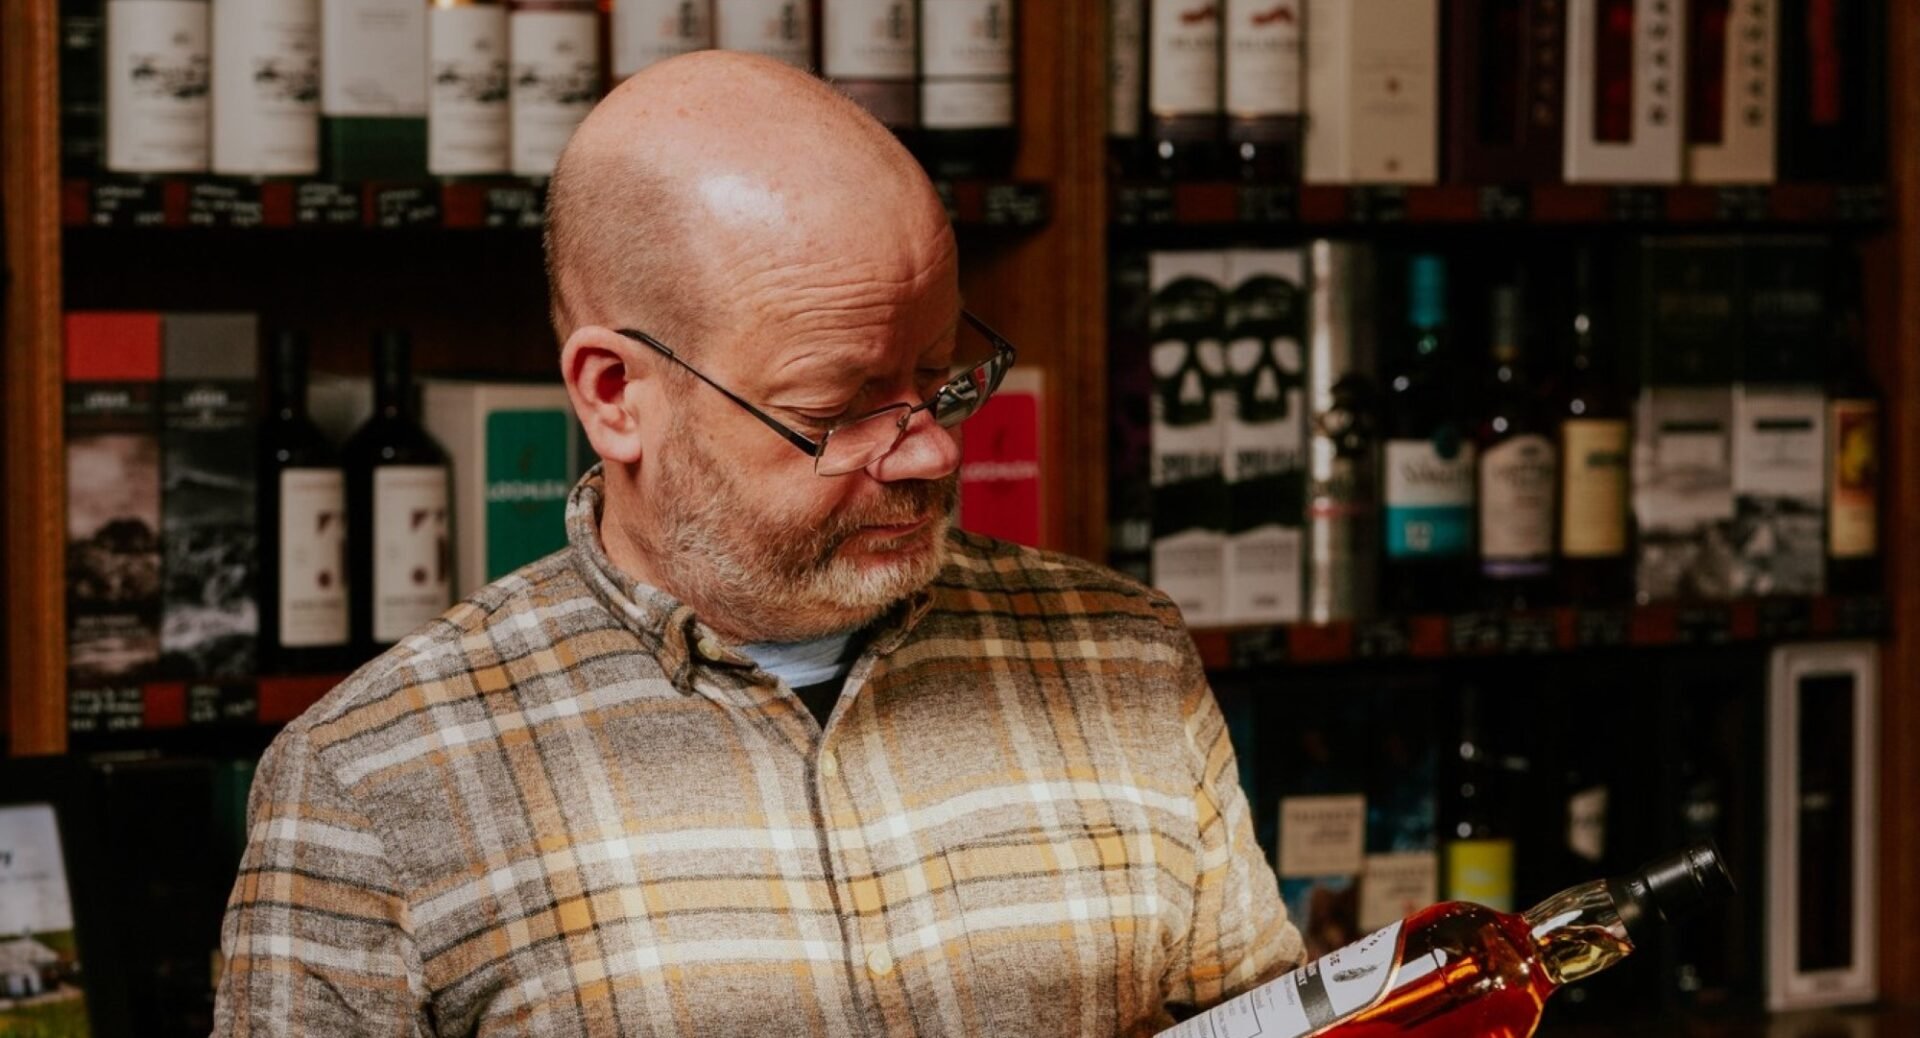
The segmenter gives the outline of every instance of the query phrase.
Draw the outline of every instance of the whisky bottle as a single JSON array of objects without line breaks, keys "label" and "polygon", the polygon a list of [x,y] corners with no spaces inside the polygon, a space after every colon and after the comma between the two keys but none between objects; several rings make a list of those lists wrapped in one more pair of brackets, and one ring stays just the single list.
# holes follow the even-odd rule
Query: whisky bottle
[{"label": "whisky bottle", "polygon": [[1832,369],[1829,378],[1826,422],[1827,436],[1827,590],[1838,595],[1874,592],[1880,586],[1880,534],[1879,525],[1881,417],[1880,395],[1867,367],[1867,355],[1858,296],[1858,272],[1837,276],[1835,314],[1828,355]]},{"label": "whisky bottle", "polygon": [[1010,171],[1017,147],[1016,62],[1016,4],[1011,0],[921,0],[918,14],[919,56],[919,154],[928,171],[936,177],[1005,177]]},{"label": "whisky bottle", "polygon": [[1448,323],[1446,266],[1438,255],[1420,254],[1410,259],[1407,328],[1400,355],[1387,382],[1385,457],[1382,492],[1385,507],[1383,593],[1387,609],[1397,612],[1442,611],[1458,607],[1472,582],[1476,448],[1468,433],[1465,409],[1461,406],[1452,335]]},{"label": "whisky bottle", "polygon": [[1561,467],[1559,505],[1557,574],[1562,600],[1575,605],[1616,604],[1629,600],[1633,578],[1628,531],[1629,466],[1631,429],[1629,409],[1615,385],[1608,344],[1612,333],[1595,302],[1592,255],[1584,248],[1575,255],[1573,320],[1562,329],[1571,333],[1569,370],[1555,402],[1559,414],[1558,445]]},{"label": "whisky bottle", "polygon": [[1519,288],[1503,284],[1493,289],[1491,367],[1477,438],[1478,468],[1478,549],[1485,606],[1496,609],[1539,608],[1547,597],[1552,575],[1557,468],[1552,426],[1543,411],[1523,359],[1523,324]]},{"label": "whisky bottle", "polygon": [[1258,1034],[1265,1038],[1522,1038],[1534,1034],[1547,999],[1560,988],[1613,966],[1650,938],[1661,922],[1671,921],[1732,891],[1732,882],[1712,844],[1701,844],[1628,874],[1571,888],[1518,915],[1463,902],[1446,902],[1424,909],[1353,944],[1161,1033],[1161,1038],[1214,1038],[1225,1035]]}]

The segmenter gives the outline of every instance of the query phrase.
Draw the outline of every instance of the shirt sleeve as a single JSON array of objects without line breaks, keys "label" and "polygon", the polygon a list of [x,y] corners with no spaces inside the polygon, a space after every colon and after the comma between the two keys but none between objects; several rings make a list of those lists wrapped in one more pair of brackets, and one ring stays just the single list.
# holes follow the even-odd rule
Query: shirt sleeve
[{"label": "shirt sleeve", "polygon": [[433,1034],[405,899],[374,825],[313,752],[305,732],[290,729],[270,747],[259,768],[249,797],[247,845],[222,926],[221,943],[225,966],[217,991],[214,1038],[306,1035],[419,1037]]},{"label": "shirt sleeve", "polygon": [[1166,1002],[1199,1012],[1302,964],[1305,955],[1300,934],[1287,917],[1275,875],[1253,833],[1251,815],[1225,721],[1196,656],[1185,666],[1187,693],[1183,707],[1187,752],[1197,780],[1193,796],[1199,837],[1195,901],[1187,941],[1174,957],[1167,975]]}]

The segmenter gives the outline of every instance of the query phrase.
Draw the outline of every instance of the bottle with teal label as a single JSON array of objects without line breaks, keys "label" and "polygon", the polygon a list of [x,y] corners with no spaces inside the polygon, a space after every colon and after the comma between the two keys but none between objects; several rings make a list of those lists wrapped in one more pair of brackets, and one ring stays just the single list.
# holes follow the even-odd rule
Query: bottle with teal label
[{"label": "bottle with teal label", "polygon": [[1476,453],[1468,432],[1448,319],[1446,267],[1440,255],[1418,254],[1408,261],[1408,324],[1387,376],[1386,435],[1383,470],[1384,536],[1383,597],[1386,608],[1399,613],[1457,608],[1471,581],[1474,544]]}]

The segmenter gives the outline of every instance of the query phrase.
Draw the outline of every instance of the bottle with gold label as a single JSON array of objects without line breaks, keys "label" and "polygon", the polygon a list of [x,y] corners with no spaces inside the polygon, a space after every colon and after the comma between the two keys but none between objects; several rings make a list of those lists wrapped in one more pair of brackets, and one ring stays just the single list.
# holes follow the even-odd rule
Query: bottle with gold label
[{"label": "bottle with gold label", "polygon": [[1833,302],[1834,328],[1829,355],[1832,366],[1827,401],[1827,588],[1834,594],[1870,593],[1880,587],[1879,528],[1881,409],[1878,390],[1869,372],[1859,303],[1857,271],[1845,271],[1838,276]]},{"label": "bottle with gold label", "polygon": [[1605,315],[1598,306],[1593,256],[1584,246],[1574,256],[1571,314],[1562,329],[1571,341],[1566,379],[1554,403],[1558,413],[1559,480],[1557,576],[1562,600],[1578,605],[1626,603],[1631,593],[1632,577],[1628,516],[1631,436],[1630,413],[1615,381],[1610,351],[1613,345]]},{"label": "bottle with gold label", "polygon": [[1524,769],[1526,761],[1503,756],[1494,747],[1485,692],[1471,684],[1461,690],[1458,701],[1455,754],[1444,770],[1441,802],[1442,894],[1445,899],[1472,902],[1503,911],[1515,910],[1515,842],[1509,829],[1511,780],[1513,773]]}]

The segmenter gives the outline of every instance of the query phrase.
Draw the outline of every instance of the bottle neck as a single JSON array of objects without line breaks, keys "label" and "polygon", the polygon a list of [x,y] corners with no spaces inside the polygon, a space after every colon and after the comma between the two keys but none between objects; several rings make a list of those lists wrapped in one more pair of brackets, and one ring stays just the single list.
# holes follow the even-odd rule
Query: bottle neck
[{"label": "bottle neck", "polygon": [[1594,881],[1562,892],[1523,914],[1535,942],[1542,969],[1556,987],[1575,982],[1607,969],[1628,956],[1635,947],[1607,881]]}]

